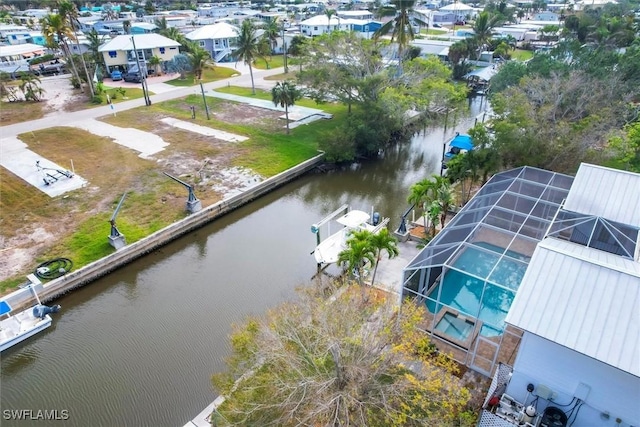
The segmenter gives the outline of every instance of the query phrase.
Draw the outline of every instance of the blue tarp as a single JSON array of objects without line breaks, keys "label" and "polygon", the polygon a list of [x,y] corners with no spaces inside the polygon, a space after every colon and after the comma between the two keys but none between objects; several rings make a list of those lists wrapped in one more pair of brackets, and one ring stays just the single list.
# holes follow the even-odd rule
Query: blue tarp
[{"label": "blue tarp", "polygon": [[460,134],[453,138],[449,144],[450,147],[454,147],[458,148],[462,150],[470,150],[474,147],[472,139],[469,135]]}]

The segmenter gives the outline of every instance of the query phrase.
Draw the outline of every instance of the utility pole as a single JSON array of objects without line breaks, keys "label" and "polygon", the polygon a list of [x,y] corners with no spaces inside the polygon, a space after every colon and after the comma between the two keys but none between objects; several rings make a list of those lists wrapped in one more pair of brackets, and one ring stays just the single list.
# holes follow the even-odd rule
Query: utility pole
[{"label": "utility pole", "polygon": [[208,107],[207,105],[205,93],[202,82],[200,82],[200,86],[204,104],[205,109],[207,117],[207,120],[210,120],[210,117]]},{"label": "utility pole", "polygon": [[287,54],[287,49],[285,37],[285,23],[288,21],[285,19],[284,21],[283,19],[282,30],[283,51],[284,69],[285,74],[288,73]]},{"label": "utility pole", "polygon": [[146,66],[144,71],[141,67],[140,60],[138,54],[135,43],[135,38],[132,34],[131,39],[133,45],[134,53],[139,72],[140,72],[142,89],[144,98],[146,106],[150,106],[151,102],[148,94],[148,90],[146,84]]}]

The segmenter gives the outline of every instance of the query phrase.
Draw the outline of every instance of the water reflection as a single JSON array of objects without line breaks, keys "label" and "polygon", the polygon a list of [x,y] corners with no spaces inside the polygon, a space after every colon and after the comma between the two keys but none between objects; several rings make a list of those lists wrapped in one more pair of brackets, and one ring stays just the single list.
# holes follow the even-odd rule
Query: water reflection
[{"label": "water reflection", "polygon": [[[2,360],[2,409],[16,409],[28,407],[70,409],[69,426],[106,425],[141,425],[170,426],[183,425],[216,397],[209,380],[211,374],[225,368],[224,360],[229,350],[228,336],[232,324],[240,322],[248,315],[258,315],[289,297],[297,286],[308,283],[317,268],[311,252],[316,244],[309,226],[344,203],[366,211],[374,206],[382,215],[392,217],[391,228],[397,227],[400,216],[407,206],[406,198],[411,184],[439,171],[442,144],[454,131],[431,126],[416,134],[411,141],[386,149],[379,160],[362,162],[324,174],[309,174],[156,251],[60,299],[63,310],[56,318],[54,326]],[[466,132],[472,118],[457,129]]]}]

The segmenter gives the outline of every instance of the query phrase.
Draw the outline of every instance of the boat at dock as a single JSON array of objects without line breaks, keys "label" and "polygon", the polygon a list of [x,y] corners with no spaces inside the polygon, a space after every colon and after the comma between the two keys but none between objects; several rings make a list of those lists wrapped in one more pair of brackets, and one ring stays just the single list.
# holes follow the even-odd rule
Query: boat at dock
[{"label": "boat at dock", "polygon": [[12,314],[13,310],[10,304],[4,300],[0,300],[0,318],[7,316],[0,321],[0,352],[4,351],[31,337],[49,327],[52,322],[52,317],[48,314],[57,312],[61,309],[59,305],[49,307],[41,303],[31,283],[30,286],[36,296],[37,304],[25,310]]},{"label": "boat at dock", "polygon": [[343,227],[339,230],[317,244],[313,254],[318,264],[330,264],[338,262],[339,254],[347,248],[347,241],[353,231],[366,230],[373,233],[377,233],[388,225],[389,218],[380,219],[380,215],[376,212],[371,214],[360,210],[349,210],[348,206],[346,204],[328,217],[324,219],[318,224],[312,225],[312,229],[317,235],[319,228],[319,224],[326,223],[335,217],[336,212],[345,211],[347,212],[334,220]]},{"label": "boat at dock", "polygon": [[473,139],[468,135],[457,133],[451,140],[448,145],[450,149],[443,155],[443,166],[446,170],[446,164],[452,159],[459,154],[467,152],[474,149]]}]

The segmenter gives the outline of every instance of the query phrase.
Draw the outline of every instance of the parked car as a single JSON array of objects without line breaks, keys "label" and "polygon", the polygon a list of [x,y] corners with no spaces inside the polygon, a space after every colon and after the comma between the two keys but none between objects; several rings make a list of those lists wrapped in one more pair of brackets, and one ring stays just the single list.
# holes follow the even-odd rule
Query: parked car
[{"label": "parked car", "polygon": [[123,79],[123,76],[121,71],[119,70],[113,70],[111,73],[111,79],[114,81],[118,81]]},{"label": "parked car", "polygon": [[123,75],[123,78],[125,82],[129,82],[140,83],[142,80],[141,74],[138,72],[133,71],[135,72],[128,72]]}]

